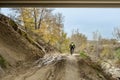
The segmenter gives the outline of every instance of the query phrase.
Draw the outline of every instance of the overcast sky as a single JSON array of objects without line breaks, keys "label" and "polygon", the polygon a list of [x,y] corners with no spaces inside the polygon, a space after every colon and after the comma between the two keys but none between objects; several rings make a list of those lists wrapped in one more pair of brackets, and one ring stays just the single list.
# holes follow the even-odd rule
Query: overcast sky
[{"label": "overcast sky", "polygon": [[[96,31],[99,31],[104,38],[112,38],[113,36],[112,34],[114,27],[120,27],[120,8],[55,8],[54,12],[59,12],[63,14],[64,18],[64,29],[65,31],[68,35],[69,37],[71,34],[73,29],[79,29],[79,32],[84,34],[89,38],[87,39],[92,39],[92,33]],[[3,9],[2,11],[3,13],[7,13],[8,11],[7,9]]]},{"label": "overcast sky", "polygon": [[113,36],[112,34],[114,27],[120,27],[120,8],[57,8],[56,7],[55,12],[60,12],[64,15],[62,16],[65,16],[64,27],[65,32],[69,33],[68,34],[68,36],[70,36],[73,29],[79,29],[79,32],[84,34],[89,38],[87,39],[92,39],[92,34],[93,32],[98,30],[104,38],[112,38]]}]

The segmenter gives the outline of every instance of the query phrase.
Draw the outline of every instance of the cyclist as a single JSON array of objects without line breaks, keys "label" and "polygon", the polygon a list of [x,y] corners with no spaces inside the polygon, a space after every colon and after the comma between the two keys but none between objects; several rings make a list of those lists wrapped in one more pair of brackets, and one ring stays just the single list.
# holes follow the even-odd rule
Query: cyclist
[{"label": "cyclist", "polygon": [[73,54],[75,47],[75,46],[74,42],[71,42],[69,47],[70,49],[71,56]]}]

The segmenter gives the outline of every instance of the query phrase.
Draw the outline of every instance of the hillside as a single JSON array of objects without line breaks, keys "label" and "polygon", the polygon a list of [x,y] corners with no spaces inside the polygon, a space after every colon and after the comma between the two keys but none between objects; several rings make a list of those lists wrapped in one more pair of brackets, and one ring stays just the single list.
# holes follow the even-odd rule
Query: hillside
[{"label": "hillside", "polygon": [[[1,14],[0,15],[0,57],[1,55],[5,62],[6,67],[7,66],[15,66],[19,65],[24,62],[37,59],[38,58],[43,57],[44,55],[44,51],[42,51],[42,47],[40,50],[40,46],[29,37],[26,32],[19,28],[15,22],[9,18]],[[0,64],[0,65],[4,65],[2,64]]]},{"label": "hillside", "polygon": [[94,62],[87,56],[80,56],[79,54],[69,55],[67,54],[69,53],[64,54],[60,54],[52,52],[51,54],[44,54],[46,53],[43,47],[45,45],[40,45],[36,42],[23,30],[12,20],[9,18],[1,14],[0,15],[0,76],[2,80],[114,80],[111,75],[105,73],[104,71],[99,64]]}]

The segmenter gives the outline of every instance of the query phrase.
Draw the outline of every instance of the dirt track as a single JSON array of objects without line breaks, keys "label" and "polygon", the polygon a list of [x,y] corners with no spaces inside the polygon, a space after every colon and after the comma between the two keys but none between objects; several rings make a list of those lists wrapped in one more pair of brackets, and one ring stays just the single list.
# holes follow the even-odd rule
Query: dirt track
[{"label": "dirt track", "polygon": [[63,80],[79,80],[80,76],[79,75],[79,66],[78,68],[79,65],[77,63],[77,58],[76,60],[75,56],[68,56],[67,58],[65,70],[66,74],[65,75],[65,79]]},{"label": "dirt track", "polygon": [[28,72],[28,73],[16,78],[15,80],[79,80],[79,73],[77,61],[75,57],[76,56],[72,56],[70,55],[64,58],[64,59],[59,61],[56,63],[51,64],[44,67],[40,69],[34,71]]},{"label": "dirt track", "polygon": [[[31,69],[27,70],[28,71],[23,74],[15,75],[14,76],[12,75],[10,75],[4,78],[3,80],[113,80],[115,79],[111,79],[107,77],[101,72],[88,65],[87,64],[84,60],[79,57],[79,55],[59,55],[55,57],[53,57],[48,59],[48,61],[44,61],[44,66],[40,66],[40,63],[35,66]],[[49,61],[50,60],[52,61]]]}]

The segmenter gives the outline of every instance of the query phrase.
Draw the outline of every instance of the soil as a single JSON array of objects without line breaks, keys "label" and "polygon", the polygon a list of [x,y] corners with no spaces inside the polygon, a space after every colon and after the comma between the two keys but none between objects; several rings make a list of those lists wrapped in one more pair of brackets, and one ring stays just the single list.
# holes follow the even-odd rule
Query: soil
[{"label": "soil", "polygon": [[[112,78],[111,77],[110,75],[108,79],[108,76],[106,74],[101,71],[97,69],[97,66],[94,66],[94,67],[88,64],[88,62],[92,62],[90,64],[93,62],[82,59],[79,55],[75,54],[73,55],[57,55],[56,57],[52,57],[55,58],[50,63],[45,65],[41,67],[38,66],[41,65],[37,63],[37,65],[28,70],[23,74],[16,75],[3,78],[3,80],[116,80]],[[49,63],[49,60],[48,61]]]}]

